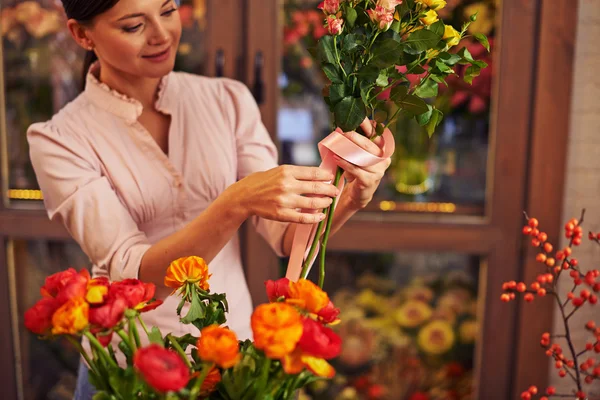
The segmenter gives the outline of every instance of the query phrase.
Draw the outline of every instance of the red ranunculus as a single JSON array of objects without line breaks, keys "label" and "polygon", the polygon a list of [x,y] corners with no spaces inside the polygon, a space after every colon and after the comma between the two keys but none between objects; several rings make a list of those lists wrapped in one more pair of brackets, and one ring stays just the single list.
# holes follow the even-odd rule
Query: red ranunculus
[{"label": "red ranunculus", "polygon": [[155,285],[150,283],[144,283],[137,279],[126,279],[119,282],[112,283],[109,293],[110,296],[121,297],[125,299],[129,308],[135,308],[139,306],[143,307],[144,305],[154,297],[155,289]]},{"label": "red ranunculus", "polygon": [[288,278],[281,278],[276,281],[270,280],[265,282],[266,287],[266,291],[270,302],[274,302],[280,297],[288,298],[290,289],[290,282]]},{"label": "red ranunculus", "polygon": [[92,306],[89,310],[89,322],[93,325],[108,329],[112,328],[122,320],[124,313],[128,306],[127,300],[119,296],[109,296],[108,300],[103,304],[99,306]]},{"label": "red ranunculus", "polygon": [[42,296],[47,297],[56,297],[60,291],[67,283],[71,278],[77,275],[77,271],[73,268],[69,268],[68,270],[62,271],[49,276],[46,278],[45,283],[40,290]]},{"label": "red ranunculus", "polygon": [[134,366],[140,373],[148,384],[157,391],[163,393],[170,391],[177,392],[186,386],[190,378],[190,372],[183,359],[176,352],[164,348],[156,344],[151,345],[140,349],[134,354]]},{"label": "red ranunculus", "polygon": [[303,352],[318,358],[330,359],[340,355],[342,340],[333,330],[310,318],[303,318],[303,331],[298,345]]},{"label": "red ranunculus", "polygon": [[51,297],[43,297],[32,307],[25,312],[24,319],[24,323],[27,329],[34,333],[41,335],[49,332],[52,327],[52,317],[55,311],[60,307],[60,303],[55,299]]},{"label": "red ranunculus", "polygon": [[61,305],[64,304],[71,299],[78,297],[85,298],[87,293],[87,286],[90,279],[89,271],[83,269],[77,274],[71,277],[57,294],[56,298]]},{"label": "red ranunculus", "polygon": [[323,322],[327,324],[334,322],[338,319],[338,315],[340,314],[340,309],[335,307],[332,302],[331,300],[330,300],[326,307],[319,311],[318,316],[322,321]]}]

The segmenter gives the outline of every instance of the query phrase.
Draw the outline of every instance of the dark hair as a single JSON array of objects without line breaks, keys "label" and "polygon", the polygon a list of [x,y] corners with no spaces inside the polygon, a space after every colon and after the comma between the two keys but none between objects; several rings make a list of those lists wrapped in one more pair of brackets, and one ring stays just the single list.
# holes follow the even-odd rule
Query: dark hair
[{"label": "dark hair", "polygon": [[[75,20],[82,24],[90,23],[92,19],[112,8],[120,0],[62,0],[62,4],[64,8],[67,18]],[[84,61],[82,87],[85,87],[86,76],[92,63],[98,59],[94,51],[87,51]]]}]

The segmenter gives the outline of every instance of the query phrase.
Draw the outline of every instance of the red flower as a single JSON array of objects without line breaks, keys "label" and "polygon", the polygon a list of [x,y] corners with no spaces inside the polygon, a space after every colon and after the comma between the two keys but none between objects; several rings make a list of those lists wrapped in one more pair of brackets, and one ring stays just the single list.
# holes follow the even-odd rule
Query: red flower
[{"label": "red flower", "polygon": [[320,358],[329,359],[333,358],[339,355],[341,351],[341,338],[330,329],[315,321],[309,318],[303,318],[303,331],[298,346],[303,352],[312,356]]},{"label": "red flower", "polygon": [[134,356],[134,366],[140,373],[148,384],[157,391],[163,393],[170,391],[176,392],[184,388],[187,384],[190,378],[190,372],[184,361],[176,352],[164,348],[156,344],[152,344],[149,346],[138,350]]},{"label": "red flower", "polygon": [[73,277],[77,275],[77,271],[72,268],[67,269],[69,270],[62,271],[54,274],[46,278],[44,286],[41,287],[40,291],[42,296],[47,297],[56,297],[62,288],[64,288],[69,280]]},{"label": "red flower", "polygon": [[87,293],[87,286],[90,279],[89,271],[82,269],[79,274],[72,276],[60,290],[56,296],[56,298],[61,305],[66,303],[71,299],[78,297],[85,298]]},{"label": "red flower", "polygon": [[109,295],[117,297],[121,297],[125,299],[129,308],[141,308],[145,307],[147,302],[148,302],[154,297],[155,289],[155,285],[150,283],[144,283],[137,279],[126,279],[122,281],[113,283],[110,288]]},{"label": "red flower", "polygon": [[92,306],[89,311],[89,322],[93,325],[108,329],[112,328],[122,320],[124,313],[128,306],[127,302],[124,298],[117,296],[111,296],[104,304],[96,307]]},{"label": "red flower", "polygon": [[327,324],[335,322],[338,320],[338,316],[340,313],[340,309],[335,307],[332,302],[331,300],[330,300],[326,307],[321,310],[318,314],[318,316],[322,321],[322,322]]},{"label": "red flower", "polygon": [[269,280],[265,282],[266,287],[266,291],[270,302],[276,301],[280,297],[289,298],[290,292],[290,282],[288,278],[282,278],[276,281]]},{"label": "red flower", "polygon": [[24,316],[24,323],[27,329],[34,333],[41,335],[49,332],[52,327],[52,317],[54,313],[60,306],[59,302],[55,299],[51,297],[44,297],[37,302],[34,306],[27,310]]},{"label": "red flower", "polygon": [[416,392],[408,399],[411,400],[429,400],[429,397],[426,393],[422,392]]}]

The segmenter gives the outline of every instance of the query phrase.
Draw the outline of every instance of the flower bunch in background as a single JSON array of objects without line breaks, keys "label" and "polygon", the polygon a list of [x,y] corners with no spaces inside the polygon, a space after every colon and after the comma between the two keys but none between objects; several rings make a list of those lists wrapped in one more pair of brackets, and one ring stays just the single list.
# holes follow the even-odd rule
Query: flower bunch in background
[{"label": "flower bunch in background", "polygon": [[[326,360],[338,356],[342,341],[327,325],[338,322],[339,310],[335,308],[325,292],[309,281],[304,280],[294,283],[284,280],[267,282],[267,291],[272,303],[259,306],[252,315],[251,322],[254,340],[239,341],[235,334],[225,326],[228,305],[224,294],[210,293],[208,265],[200,257],[186,257],[174,261],[168,268],[164,282],[181,300],[176,310],[181,322],[199,328],[199,337],[189,334],[179,337],[169,334],[164,335],[157,327],[148,328],[143,320],[143,313],[161,305],[162,301],[154,299],[155,286],[133,279],[110,283],[106,278],[91,279],[86,269],[78,272],[72,269],[49,276],[41,289],[42,299],[25,313],[25,326],[45,339],[67,338],[80,352],[88,365],[90,382],[99,390],[93,399],[211,399],[250,400],[267,398],[285,400],[293,397],[298,389],[316,380],[334,377],[336,371]],[[89,346],[79,344],[83,336],[89,342]]]},{"label": "flower bunch in background", "polygon": [[[559,376],[571,380],[573,388],[570,393],[558,393],[554,387],[549,387],[543,392],[533,385],[521,394],[522,399],[527,400],[538,398],[545,400],[552,398],[573,398],[581,400],[589,399],[584,386],[600,379],[600,363],[592,355],[600,353],[600,329],[592,319],[586,323],[585,329],[589,338],[584,349],[576,349],[573,340],[573,327],[569,319],[587,304],[594,307],[597,303],[600,290],[600,270],[592,269],[584,272],[578,261],[572,254],[572,249],[582,243],[584,234],[582,226],[585,210],[579,219],[573,218],[565,224],[565,237],[571,240],[564,249],[555,249],[553,244],[548,241],[548,235],[540,229],[538,219],[526,217],[527,223],[523,228],[523,234],[531,237],[531,245],[540,250],[535,259],[541,264],[541,271],[536,280],[528,285],[524,282],[509,281],[504,283],[502,287],[505,293],[501,294],[501,301],[509,302],[522,292],[525,302],[533,302],[536,297],[553,296],[561,314],[564,332],[558,334],[542,333],[540,344],[553,361]],[[559,294],[558,285],[561,277],[572,281],[573,285],[565,299]],[[600,233],[589,232],[588,236],[591,241],[600,244]]]}]

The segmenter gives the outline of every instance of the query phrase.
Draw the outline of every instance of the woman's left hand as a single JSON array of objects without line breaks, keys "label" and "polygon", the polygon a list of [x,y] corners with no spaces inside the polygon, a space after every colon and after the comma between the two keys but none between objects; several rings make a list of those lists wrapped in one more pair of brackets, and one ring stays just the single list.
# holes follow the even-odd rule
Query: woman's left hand
[{"label": "woman's left hand", "polygon": [[[374,165],[367,167],[360,167],[347,161],[335,156],[336,164],[345,171],[345,176],[347,184],[342,196],[348,196],[352,208],[361,209],[365,208],[372,199],[374,194],[391,162],[391,157],[386,158]],[[372,140],[356,132],[352,131],[343,133],[347,138],[365,150],[377,156],[381,156],[383,152],[380,146],[383,141],[381,137]],[[364,130],[367,126],[370,128],[367,134],[371,134],[373,130],[371,125],[362,124]]]}]

